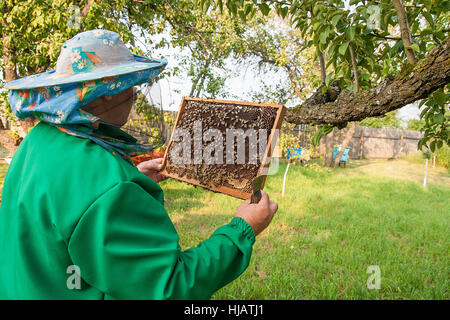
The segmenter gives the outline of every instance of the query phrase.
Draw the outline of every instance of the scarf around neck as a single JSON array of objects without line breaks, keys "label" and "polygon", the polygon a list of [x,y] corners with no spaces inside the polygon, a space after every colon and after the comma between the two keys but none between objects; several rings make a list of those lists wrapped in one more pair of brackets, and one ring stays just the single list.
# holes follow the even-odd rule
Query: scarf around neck
[{"label": "scarf around neck", "polygon": [[151,152],[154,146],[137,143],[137,140],[120,129],[81,109],[81,107],[102,96],[117,94],[135,85],[139,85],[155,78],[163,70],[156,68],[132,73],[82,82],[46,87],[13,90],[9,90],[9,103],[14,114],[20,119],[33,116],[40,120],[49,124],[68,134],[88,139],[99,145],[115,155],[132,163],[131,157]]}]

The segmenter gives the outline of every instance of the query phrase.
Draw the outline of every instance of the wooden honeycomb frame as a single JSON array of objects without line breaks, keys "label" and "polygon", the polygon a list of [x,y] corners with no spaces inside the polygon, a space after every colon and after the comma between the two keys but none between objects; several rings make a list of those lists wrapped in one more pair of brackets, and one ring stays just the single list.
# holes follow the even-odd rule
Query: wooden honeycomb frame
[{"label": "wooden honeycomb frame", "polygon": [[[185,110],[186,105],[190,101],[196,101],[213,105],[216,104],[235,106],[246,106],[258,108],[276,108],[276,116],[268,138],[268,142],[265,151],[263,160],[260,164],[257,175],[254,178],[268,169],[270,163],[266,163],[271,154],[272,144],[275,143],[274,129],[280,129],[285,113],[285,106],[278,104],[271,104],[248,102],[211,99],[187,97],[183,97],[180,107],[173,129],[171,138],[164,156],[161,173],[166,176],[192,185],[197,186],[216,192],[225,194],[242,199],[249,199],[252,193],[223,185],[217,186],[206,185],[199,182],[199,180],[194,178],[189,178],[185,176],[180,176],[174,173],[169,173],[167,170],[167,166],[169,166],[168,159],[173,142],[172,140],[174,133]],[[264,176],[261,189],[264,187],[266,176]]]}]

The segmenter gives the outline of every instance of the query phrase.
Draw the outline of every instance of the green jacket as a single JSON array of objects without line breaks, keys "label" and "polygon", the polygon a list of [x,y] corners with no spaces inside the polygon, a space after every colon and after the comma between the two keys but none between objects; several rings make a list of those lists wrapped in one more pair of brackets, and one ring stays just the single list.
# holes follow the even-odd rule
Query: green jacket
[{"label": "green jacket", "polygon": [[207,239],[194,248],[181,252],[177,233],[164,207],[163,192],[157,183],[138,171],[135,167],[88,140],[65,134],[56,128],[41,122],[24,139],[11,162],[5,180],[0,211],[0,299],[209,299],[214,292],[239,276],[248,267],[255,238],[252,228],[242,218],[233,218],[229,224],[220,227]]}]

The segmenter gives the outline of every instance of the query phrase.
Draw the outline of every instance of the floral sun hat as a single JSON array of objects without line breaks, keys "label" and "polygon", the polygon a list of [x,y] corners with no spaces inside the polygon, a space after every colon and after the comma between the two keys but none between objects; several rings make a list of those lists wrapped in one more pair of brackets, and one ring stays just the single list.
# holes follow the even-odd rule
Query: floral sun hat
[{"label": "floral sun hat", "polygon": [[[104,129],[106,124],[98,118],[79,108],[102,96],[116,94],[133,86],[151,82],[162,72],[167,64],[166,60],[155,60],[133,54],[124,44],[117,33],[105,30],[90,30],[77,35],[63,44],[57,62],[55,70],[33,75],[5,83],[5,88],[9,90],[9,103],[14,114],[20,119],[32,116],[57,127],[62,131],[77,136],[90,139],[108,150],[125,158],[148,152],[153,147],[137,144],[135,140],[117,128],[113,138],[106,136],[99,128],[100,123]],[[121,136],[117,130],[123,133]]]},{"label": "floral sun hat", "polygon": [[26,77],[6,83],[5,89],[26,89],[52,86],[98,79],[152,69],[158,69],[162,70],[168,63],[164,60],[155,60],[133,54],[124,44],[117,33],[105,30],[90,30],[79,34],[67,41],[62,45],[61,52],[57,61],[56,70],[46,72]]}]

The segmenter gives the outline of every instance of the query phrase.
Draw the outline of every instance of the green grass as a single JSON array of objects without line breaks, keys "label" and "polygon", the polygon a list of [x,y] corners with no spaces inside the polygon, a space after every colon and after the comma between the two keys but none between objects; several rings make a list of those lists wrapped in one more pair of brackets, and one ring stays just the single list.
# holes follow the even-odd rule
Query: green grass
[{"label": "green grass", "polygon": [[[351,161],[347,168],[334,170],[291,166],[289,170],[285,197],[280,197],[285,164],[281,164],[277,174],[267,179],[265,190],[280,206],[270,226],[257,237],[249,267],[238,279],[221,289],[214,295],[213,299],[448,299],[449,271],[448,257],[449,237],[450,177],[444,169],[429,170],[429,183],[425,189],[422,185],[423,165],[399,160],[391,161],[365,161]],[[211,192],[172,180],[162,182],[166,200],[166,208],[180,235],[180,244],[183,249],[196,246],[211,235],[215,229],[231,220],[241,200]],[[366,283],[368,278],[367,268],[372,265],[378,265],[381,271],[381,289],[368,290]],[[4,177],[7,168],[6,164],[0,163],[0,182]]]},{"label": "green grass", "polygon": [[[280,194],[285,165],[281,164],[278,174],[267,179],[265,190],[280,206],[271,226],[257,237],[250,265],[243,275],[217,292],[213,298],[218,299],[449,299],[448,288],[449,268],[448,264],[450,188],[448,175],[438,184],[429,183],[425,189],[420,183],[402,177],[394,179],[365,169],[372,162],[366,161],[350,168],[331,171],[294,166],[289,169],[286,195],[282,198]],[[172,180],[161,183],[167,199],[166,207],[180,235],[180,244],[183,249],[193,247],[213,233],[216,228],[230,220],[241,201],[227,196],[210,192]],[[367,268],[372,265],[378,265],[381,271],[381,289],[369,290],[366,284],[368,277]],[[422,173],[422,166],[417,165],[417,171]],[[396,161],[384,161],[389,166]]]}]

